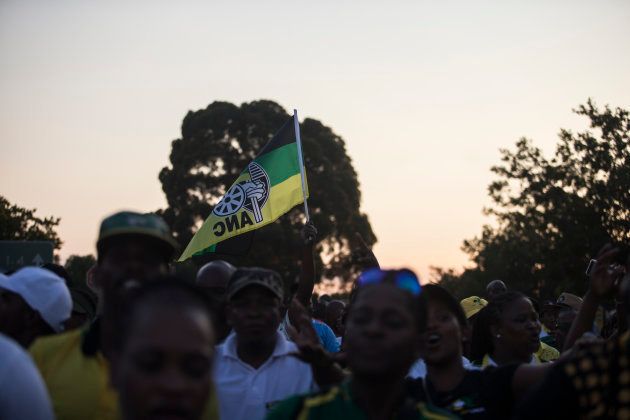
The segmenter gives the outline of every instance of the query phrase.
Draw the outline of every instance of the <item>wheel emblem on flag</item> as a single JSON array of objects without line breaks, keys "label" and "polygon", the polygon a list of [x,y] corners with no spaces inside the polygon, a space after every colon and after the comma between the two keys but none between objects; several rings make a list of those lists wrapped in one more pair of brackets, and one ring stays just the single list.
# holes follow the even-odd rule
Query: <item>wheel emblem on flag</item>
[{"label": "wheel emblem on flag", "polygon": [[240,182],[232,186],[213,210],[213,213],[222,217],[231,215],[243,208],[254,215],[254,220],[259,223],[263,221],[262,209],[267,202],[270,190],[270,183],[268,175],[260,165],[252,161],[248,166],[248,171],[250,176],[250,180]]}]

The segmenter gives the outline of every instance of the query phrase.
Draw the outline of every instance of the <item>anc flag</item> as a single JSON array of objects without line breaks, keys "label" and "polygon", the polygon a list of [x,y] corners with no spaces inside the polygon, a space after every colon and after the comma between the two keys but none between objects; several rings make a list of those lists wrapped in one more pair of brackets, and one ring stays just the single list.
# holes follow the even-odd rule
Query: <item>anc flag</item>
[{"label": "anc flag", "polygon": [[241,173],[191,240],[178,261],[183,261],[191,257],[219,251],[221,242],[269,224],[298,204],[303,203],[304,196],[309,196],[303,192],[295,128],[294,117],[284,124],[277,134],[271,139],[258,155]]}]

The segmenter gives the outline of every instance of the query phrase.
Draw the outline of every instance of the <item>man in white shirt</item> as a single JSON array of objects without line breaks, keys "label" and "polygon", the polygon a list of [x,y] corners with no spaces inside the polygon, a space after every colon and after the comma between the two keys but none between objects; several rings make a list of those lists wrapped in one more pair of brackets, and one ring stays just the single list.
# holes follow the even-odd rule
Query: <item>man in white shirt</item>
[{"label": "man in white shirt", "polygon": [[311,391],[315,387],[311,367],[294,356],[298,351],[294,343],[288,341],[278,330],[281,319],[280,310],[284,292],[281,278],[277,272],[259,268],[239,268],[232,277],[227,292],[227,319],[233,330],[224,343],[217,347],[213,377],[215,382],[221,419],[229,420],[250,419],[255,420],[264,418],[269,409],[276,403],[292,395]]}]

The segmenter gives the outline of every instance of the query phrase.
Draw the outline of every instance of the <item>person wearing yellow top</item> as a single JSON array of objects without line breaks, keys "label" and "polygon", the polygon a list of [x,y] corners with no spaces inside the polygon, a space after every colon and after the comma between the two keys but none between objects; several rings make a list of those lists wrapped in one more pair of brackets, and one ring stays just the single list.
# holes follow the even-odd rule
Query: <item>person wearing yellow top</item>
[{"label": "person wearing yellow top", "polygon": [[560,356],[560,352],[555,348],[541,341],[538,351],[533,355],[537,358],[543,363],[557,360]]},{"label": "person wearing yellow top", "polygon": [[536,312],[529,298],[519,292],[509,291],[496,297],[479,313],[484,315],[477,321],[483,321],[474,326],[471,353],[472,359],[483,366],[485,360],[486,364],[501,366],[511,364],[527,364],[538,361],[535,354],[541,346],[539,337],[541,326]]},{"label": "person wearing yellow top", "polygon": [[30,353],[42,376],[50,394],[56,417],[60,419],[119,419],[116,393],[109,386],[108,362],[100,351],[96,349],[99,331],[99,320],[84,330],[73,330],[67,333],[38,339],[30,349]]},{"label": "person wearing yellow top", "polygon": [[174,253],[176,244],[165,222],[157,215],[129,212],[119,212],[103,220],[97,243],[97,263],[94,273],[94,280],[99,296],[99,318],[87,328],[37,340],[30,349],[33,358],[41,373],[51,398],[56,417],[60,419],[119,419],[117,396],[109,385],[108,359],[111,354],[111,347],[117,336],[117,327],[124,302],[131,290],[146,281],[167,272],[168,264]]}]

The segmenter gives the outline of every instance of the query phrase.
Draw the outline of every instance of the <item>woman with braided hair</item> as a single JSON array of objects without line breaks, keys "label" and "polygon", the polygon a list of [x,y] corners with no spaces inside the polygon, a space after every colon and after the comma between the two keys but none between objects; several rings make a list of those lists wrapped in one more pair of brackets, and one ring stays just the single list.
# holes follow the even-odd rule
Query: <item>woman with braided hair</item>
[{"label": "woman with braided hair", "polygon": [[540,346],[539,337],[541,326],[537,313],[528,297],[518,291],[509,291],[498,296],[479,312],[473,328],[471,351],[472,359],[483,367],[490,366],[502,366],[510,364],[534,364],[541,363],[536,354]]}]

